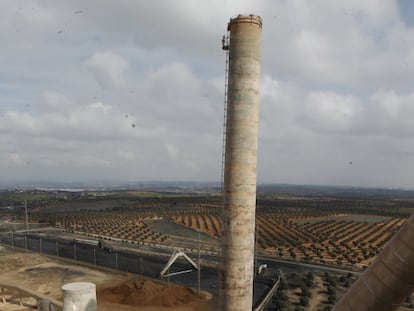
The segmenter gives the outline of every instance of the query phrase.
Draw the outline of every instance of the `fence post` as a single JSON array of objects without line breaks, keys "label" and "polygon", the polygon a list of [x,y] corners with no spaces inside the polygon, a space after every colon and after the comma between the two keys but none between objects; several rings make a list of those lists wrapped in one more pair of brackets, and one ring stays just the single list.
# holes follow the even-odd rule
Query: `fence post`
[{"label": "fence post", "polygon": [[200,289],[201,271],[201,267],[200,250],[200,230],[198,233],[198,259],[197,264],[198,268],[197,273],[197,287],[198,293],[200,296]]},{"label": "fence post", "polygon": [[43,311],[47,311],[54,310],[49,300],[47,299],[40,299],[38,303],[38,310]]},{"label": "fence post", "polygon": [[22,298],[22,293],[19,289],[18,291],[19,299],[19,304],[22,308],[23,305]]}]

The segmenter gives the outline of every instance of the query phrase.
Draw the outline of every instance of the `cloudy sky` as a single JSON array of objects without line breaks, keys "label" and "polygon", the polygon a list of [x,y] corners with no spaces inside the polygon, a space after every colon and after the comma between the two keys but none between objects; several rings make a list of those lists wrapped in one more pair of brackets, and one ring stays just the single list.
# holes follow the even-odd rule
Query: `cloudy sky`
[{"label": "cloudy sky", "polygon": [[221,49],[221,40],[230,17],[240,13],[253,13],[263,17],[262,60],[258,173],[259,182],[414,188],[414,1],[372,0],[333,1],[329,0],[264,0],[250,1],[228,0],[195,1],[189,0],[160,1],[148,0],[79,0],[65,1],[43,0],[3,0],[0,16],[0,182],[33,181],[114,181],[181,180],[220,181],[221,166],[225,54]]}]

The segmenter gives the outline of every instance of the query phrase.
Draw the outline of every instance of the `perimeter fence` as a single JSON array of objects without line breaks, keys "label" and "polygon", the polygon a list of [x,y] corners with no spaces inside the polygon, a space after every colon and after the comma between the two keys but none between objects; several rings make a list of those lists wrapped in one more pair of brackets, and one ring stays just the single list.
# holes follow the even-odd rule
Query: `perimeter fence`
[{"label": "perimeter fence", "polygon": [[139,274],[153,278],[160,278],[159,274],[162,268],[168,262],[168,257],[148,256],[132,253],[102,249],[98,246],[81,243],[74,241],[40,237],[31,235],[9,233],[0,235],[0,245],[6,245],[9,247],[25,251],[37,252],[41,254],[50,255],[59,258],[71,259],[71,260],[84,262],[95,266],[99,266],[126,272]]}]

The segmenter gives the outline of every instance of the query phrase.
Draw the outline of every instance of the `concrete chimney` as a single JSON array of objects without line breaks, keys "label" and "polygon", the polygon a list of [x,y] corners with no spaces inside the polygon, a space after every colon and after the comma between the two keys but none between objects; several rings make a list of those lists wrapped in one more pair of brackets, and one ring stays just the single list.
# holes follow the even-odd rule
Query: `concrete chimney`
[{"label": "concrete chimney", "polygon": [[228,50],[229,58],[227,98],[227,108],[223,195],[223,227],[220,278],[220,294],[219,309],[228,311],[239,310],[252,311],[254,267],[254,244],[256,197],[256,177],[259,101],[260,55],[262,21],[260,17],[253,15],[239,15],[228,22],[229,43],[223,37],[223,49]]},{"label": "concrete chimney", "polygon": [[402,302],[413,293],[414,289],[414,215],[413,213],[403,226],[389,242],[373,262],[361,276],[345,294],[333,309],[335,311],[391,311],[397,309]]}]

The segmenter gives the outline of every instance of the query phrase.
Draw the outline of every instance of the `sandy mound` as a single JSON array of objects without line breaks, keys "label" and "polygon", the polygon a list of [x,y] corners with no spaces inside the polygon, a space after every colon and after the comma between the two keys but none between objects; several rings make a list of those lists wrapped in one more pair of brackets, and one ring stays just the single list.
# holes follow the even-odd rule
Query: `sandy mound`
[{"label": "sandy mound", "polygon": [[148,280],[137,280],[128,282],[115,286],[98,290],[98,301],[103,301],[135,306],[157,306],[170,308],[189,304],[198,303],[205,299],[201,298],[189,288],[181,286],[173,285],[168,286],[164,284]]}]

